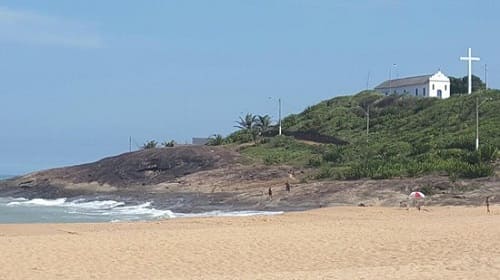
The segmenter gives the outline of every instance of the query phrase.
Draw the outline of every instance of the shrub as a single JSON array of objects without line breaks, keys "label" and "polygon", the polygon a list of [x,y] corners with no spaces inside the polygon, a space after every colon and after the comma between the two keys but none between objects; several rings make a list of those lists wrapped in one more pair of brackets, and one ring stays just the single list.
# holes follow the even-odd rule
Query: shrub
[{"label": "shrub", "polygon": [[492,176],[494,173],[494,169],[493,165],[489,164],[482,163],[472,164],[465,162],[456,160],[448,162],[447,167],[446,165],[446,170],[449,176],[452,176],[466,178],[475,178]]},{"label": "shrub", "polygon": [[462,170],[461,175],[466,178],[475,178],[492,176],[494,173],[494,169],[492,165],[488,164],[481,163],[479,164],[466,164],[465,168]]},{"label": "shrub", "polygon": [[416,162],[412,161],[413,162],[409,162],[406,166],[406,175],[410,177],[415,177],[424,173],[425,169],[425,168],[424,164],[420,162]]},{"label": "shrub", "polygon": [[437,151],[437,155],[442,159],[448,160],[449,159],[466,159],[468,155],[468,151],[466,150],[461,149],[457,148],[450,148],[448,149],[441,149]]},{"label": "shrub", "polygon": [[173,140],[169,141],[166,141],[162,143],[162,146],[165,147],[174,147],[175,143],[175,141]]},{"label": "shrub", "polygon": [[226,141],[222,135],[218,134],[211,136],[208,140],[207,145],[212,146],[216,146],[225,144]]},{"label": "shrub", "polygon": [[322,161],[321,157],[317,155],[313,155],[310,159],[309,157],[308,166],[313,167],[317,167],[321,166],[322,162]]},{"label": "shrub", "polygon": [[266,155],[263,160],[264,162],[264,164],[269,165],[278,164],[284,161],[280,155],[271,153],[271,154]]},{"label": "shrub", "polygon": [[287,148],[288,148],[294,144],[295,144],[295,140],[291,137],[282,135],[278,136],[277,136],[271,139],[270,144],[271,147],[276,148],[280,147]]},{"label": "shrub", "polygon": [[340,167],[332,169],[332,172],[331,177],[336,180],[344,180],[349,178],[349,175],[351,171],[351,168],[349,167]]},{"label": "shrub", "polygon": [[450,137],[443,139],[440,145],[442,148],[449,149],[454,149],[452,148],[473,151],[475,150],[475,144],[473,140],[469,137],[464,137],[460,136],[458,137],[454,137],[450,136]]},{"label": "shrub", "polygon": [[359,164],[353,164],[353,165],[349,167],[345,174],[346,175],[346,179],[358,179],[368,177],[367,175],[368,175],[367,169]]},{"label": "shrub", "polygon": [[154,140],[150,140],[152,141],[149,141],[143,144],[142,149],[152,149],[157,147],[158,145],[158,143]]},{"label": "shrub", "polygon": [[253,141],[253,137],[251,132],[248,130],[242,130],[235,132],[229,136],[228,137],[229,142],[242,143],[246,143],[251,142]]},{"label": "shrub", "polygon": [[331,168],[327,166],[322,166],[319,171],[316,175],[316,179],[324,179],[331,178],[333,175],[333,173]]},{"label": "shrub", "polygon": [[375,169],[372,173],[370,177],[374,179],[386,179],[391,178],[402,175],[402,169],[400,164],[384,164]]},{"label": "shrub", "polygon": [[487,144],[481,144],[479,148],[481,162],[485,163],[489,163],[495,161],[497,158],[497,153],[498,149],[495,146]]},{"label": "shrub", "polygon": [[322,157],[324,161],[329,162],[335,163],[339,163],[342,162],[343,154],[344,149],[341,147],[334,147],[330,149],[329,149],[323,153]]}]

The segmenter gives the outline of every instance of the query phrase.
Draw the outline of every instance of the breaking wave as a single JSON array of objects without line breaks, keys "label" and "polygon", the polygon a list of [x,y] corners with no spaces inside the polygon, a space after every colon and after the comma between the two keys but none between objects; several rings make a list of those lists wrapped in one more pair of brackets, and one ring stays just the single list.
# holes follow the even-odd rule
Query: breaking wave
[{"label": "breaking wave", "polygon": [[[229,216],[239,216],[272,215],[281,214],[284,212],[256,211],[214,211],[199,213],[175,213],[167,209],[156,209],[151,202],[147,202],[139,204],[128,204],[122,201],[108,200],[94,200],[82,199],[70,200],[66,198],[50,199],[35,198],[30,200],[23,198],[0,198],[0,223],[5,222],[108,222],[131,221],[196,217]],[[2,217],[2,212],[9,217]]]}]

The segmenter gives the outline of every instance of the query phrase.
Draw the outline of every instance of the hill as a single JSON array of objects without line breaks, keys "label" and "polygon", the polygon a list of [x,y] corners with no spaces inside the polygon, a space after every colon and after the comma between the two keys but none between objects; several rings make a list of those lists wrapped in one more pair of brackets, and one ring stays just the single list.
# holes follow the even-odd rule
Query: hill
[{"label": "hill", "polygon": [[[35,198],[84,197],[134,202],[153,201],[155,206],[180,211],[243,210],[247,209],[270,210],[299,210],[331,205],[398,205],[413,189],[426,192],[429,204],[465,204],[480,205],[486,196],[500,194],[500,184],[493,172],[500,139],[500,98],[499,91],[489,91],[482,94],[455,96],[447,100],[419,99],[408,96],[384,96],[371,92],[363,92],[353,96],[337,97],[307,108],[304,112],[286,117],[283,121],[285,136],[273,136],[273,130],[254,131],[243,129],[215,142],[232,142],[223,146],[183,146],[147,149],[103,159],[93,163],[41,171],[0,181],[0,196]],[[475,97],[481,98],[479,108],[481,143],[479,151],[475,151]],[[268,187],[273,188],[273,200],[267,197]],[[290,193],[284,188],[286,182],[290,182],[292,186]],[[366,129],[368,109],[370,113],[368,135]],[[500,195],[490,201],[498,204]]]},{"label": "hill", "polygon": [[[257,158],[268,164],[288,164],[297,166],[318,168],[316,178],[330,178],[339,179],[411,177],[427,174],[444,174],[453,177],[473,178],[494,175],[493,163],[497,156],[497,151],[500,146],[500,103],[500,90],[489,90],[485,92],[468,95],[455,95],[448,99],[420,98],[409,96],[384,96],[372,91],[362,92],[356,95],[337,97],[307,108],[304,112],[286,117],[282,123],[285,135],[292,135],[298,132],[308,132],[333,138],[346,143],[342,145],[309,145],[287,137],[263,139],[256,144],[241,151],[251,158]],[[476,98],[479,105],[480,150],[475,151],[476,125]],[[233,138],[242,132],[238,132],[228,137]],[[369,129],[367,134],[368,111],[369,113]]]},{"label": "hill", "polygon": [[12,196],[18,196],[16,192],[32,197],[50,197],[71,196],[77,194],[86,194],[96,192],[126,191],[132,189],[136,191],[147,191],[147,186],[170,182],[176,182],[179,177],[186,176],[190,174],[235,164],[240,155],[233,151],[219,147],[197,146],[180,146],[175,148],[163,148],[147,149],[102,159],[96,162],[79,165],[41,171],[13,178],[0,182],[0,189],[12,191]]}]

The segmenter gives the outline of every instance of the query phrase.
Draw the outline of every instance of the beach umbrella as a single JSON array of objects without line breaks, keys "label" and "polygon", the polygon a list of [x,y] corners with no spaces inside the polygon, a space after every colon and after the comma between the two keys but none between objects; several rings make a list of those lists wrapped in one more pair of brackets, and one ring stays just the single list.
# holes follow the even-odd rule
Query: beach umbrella
[{"label": "beach umbrella", "polygon": [[409,196],[409,198],[414,199],[421,199],[425,198],[425,195],[421,192],[411,192]]}]

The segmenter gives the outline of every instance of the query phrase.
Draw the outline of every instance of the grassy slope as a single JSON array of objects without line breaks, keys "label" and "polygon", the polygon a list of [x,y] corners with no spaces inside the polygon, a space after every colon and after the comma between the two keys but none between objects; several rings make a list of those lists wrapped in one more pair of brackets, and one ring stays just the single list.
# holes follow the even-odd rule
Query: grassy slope
[{"label": "grassy slope", "polygon": [[[319,168],[317,177],[350,178],[358,178],[362,177],[383,178],[398,176],[412,176],[437,172],[445,172],[453,176],[476,177],[491,174],[491,169],[486,163],[493,147],[500,148],[500,90],[491,90],[480,94],[454,96],[445,100],[430,98],[425,99],[408,96],[392,96],[386,97],[370,91],[351,96],[337,97],[310,107],[300,114],[289,116],[283,120],[284,131],[303,131],[312,130],[348,141],[350,144],[341,147],[330,145],[308,145],[286,138],[269,139],[262,144],[256,145],[243,149],[242,152],[250,157],[259,159],[268,164],[286,164]],[[483,150],[481,154],[474,152],[475,134],[475,102],[478,95],[480,99],[480,139]],[[370,103],[370,134],[367,144],[365,110]]]}]

